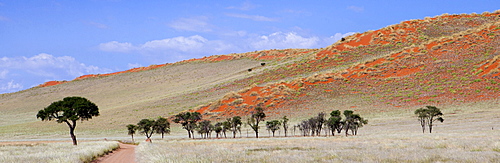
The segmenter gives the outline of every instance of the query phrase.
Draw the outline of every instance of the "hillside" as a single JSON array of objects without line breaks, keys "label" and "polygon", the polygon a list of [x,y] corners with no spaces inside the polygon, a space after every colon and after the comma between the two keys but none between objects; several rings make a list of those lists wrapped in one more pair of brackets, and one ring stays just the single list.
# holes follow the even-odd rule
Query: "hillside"
[{"label": "hillside", "polygon": [[37,111],[66,96],[83,96],[96,103],[101,108],[101,116],[81,124],[78,129],[84,136],[122,134],[125,124],[134,123],[141,119],[162,116],[168,117],[183,111],[196,111],[211,119],[224,119],[235,115],[248,116],[257,106],[264,107],[271,118],[285,115],[297,119],[324,111],[335,109],[352,109],[369,116],[376,113],[413,109],[425,105],[447,106],[498,100],[500,92],[500,57],[499,53],[500,31],[500,12],[479,14],[443,15],[432,18],[406,21],[377,30],[352,35],[322,49],[291,49],[258,51],[239,54],[221,55],[183,61],[171,64],[157,65],[109,74],[86,75],[71,81],[52,81],[24,91],[0,95],[0,137],[7,139],[15,137],[19,139],[35,137],[50,137],[55,134],[66,135],[66,125],[53,125],[54,122],[39,122],[35,116]]}]

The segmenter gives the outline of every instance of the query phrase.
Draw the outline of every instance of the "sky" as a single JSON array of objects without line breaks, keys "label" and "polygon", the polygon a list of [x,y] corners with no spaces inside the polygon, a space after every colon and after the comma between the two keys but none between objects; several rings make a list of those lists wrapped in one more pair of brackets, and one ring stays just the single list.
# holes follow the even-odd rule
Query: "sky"
[{"label": "sky", "polygon": [[473,1],[453,0],[424,0],[412,1],[390,0],[316,0],[312,1],[296,0],[256,0],[252,1],[224,0],[212,1],[190,0],[177,1],[169,0],[153,0],[143,1],[119,0],[0,0],[0,94],[28,89],[51,80],[71,80],[81,75],[110,73],[155,64],[173,63],[178,61],[206,56],[254,51],[258,50],[296,48],[321,48],[330,45],[339,39],[357,32],[361,33],[370,30],[376,30],[402,21],[436,16],[446,13],[451,14],[492,12],[500,8],[500,0],[477,0]]}]

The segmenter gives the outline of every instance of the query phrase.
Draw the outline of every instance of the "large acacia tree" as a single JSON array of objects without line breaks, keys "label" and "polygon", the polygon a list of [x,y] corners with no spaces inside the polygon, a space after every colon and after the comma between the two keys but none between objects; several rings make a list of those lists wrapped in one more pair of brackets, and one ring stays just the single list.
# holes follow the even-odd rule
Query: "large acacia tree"
[{"label": "large acacia tree", "polygon": [[88,120],[95,116],[99,116],[98,106],[92,102],[85,98],[81,97],[67,97],[62,100],[54,102],[44,109],[40,110],[36,116],[43,121],[48,121],[55,120],[59,123],[65,123],[69,126],[70,130],[70,135],[73,141],[73,145],[77,145],[77,140],[74,131],[76,127],[78,120]]},{"label": "large acacia tree", "polygon": [[156,122],[155,120],[151,119],[141,119],[137,124],[138,128],[137,126],[138,131],[139,131],[145,135],[147,139],[146,140],[150,142],[152,142],[151,139],[150,139],[155,130]]}]

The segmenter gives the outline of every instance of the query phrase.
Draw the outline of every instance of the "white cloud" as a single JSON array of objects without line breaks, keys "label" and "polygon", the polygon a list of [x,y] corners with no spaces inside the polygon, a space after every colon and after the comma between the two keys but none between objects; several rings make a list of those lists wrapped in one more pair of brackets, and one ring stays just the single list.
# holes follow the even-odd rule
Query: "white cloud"
[{"label": "white cloud", "polygon": [[137,63],[129,63],[128,66],[129,69],[141,67],[143,67],[141,64]]},{"label": "white cloud", "polygon": [[187,52],[194,49],[198,49],[204,45],[208,40],[198,35],[193,35],[195,36],[185,37],[176,37],[167,39],[159,40],[155,40],[147,42],[139,47],[139,49],[148,50],[148,51],[153,50],[162,49],[166,50],[167,49],[185,52]]},{"label": "white cloud", "polygon": [[0,93],[6,93],[20,90],[24,88],[23,85],[35,86],[51,80],[71,80],[79,76],[90,74],[110,73],[113,70],[85,64],[78,61],[74,58],[70,56],[65,56],[57,57],[46,53],[42,53],[31,57],[4,57],[0,58]]},{"label": "white cloud", "polygon": [[132,52],[142,52],[161,51],[170,50],[184,52],[189,52],[200,48],[204,46],[208,41],[208,40],[198,35],[187,37],[180,36],[180,37],[169,38],[160,40],[152,40],[140,45],[134,45],[130,43],[122,43],[115,41],[104,43],[100,43],[99,47],[102,51],[127,53]]},{"label": "white cloud", "polygon": [[200,17],[185,18],[181,18],[174,21],[168,24],[168,26],[177,30],[185,31],[204,32],[211,32],[212,30],[212,24],[211,26],[208,22],[208,17],[204,16],[198,16]]},{"label": "white cloud", "polygon": [[5,79],[7,75],[9,72],[9,71],[5,69],[1,71],[0,74],[0,79]]},{"label": "white cloud", "polygon": [[49,54],[43,53],[30,57],[24,57],[10,58],[4,57],[0,59],[0,67],[8,70],[13,72],[18,71],[22,71],[27,72],[34,75],[39,76],[54,78],[69,77],[76,77],[87,74],[101,73],[110,72],[110,69],[103,69],[93,65],[88,66],[75,60],[75,58],[69,56],[55,57]]},{"label": "white cloud", "polygon": [[348,6],[347,9],[350,10],[354,11],[355,12],[363,12],[364,11],[364,7],[354,6]]},{"label": "white cloud", "polygon": [[327,42],[331,44],[332,44],[341,39],[348,36],[355,34],[355,32],[348,32],[343,34],[341,33],[336,33],[335,35],[331,36],[330,37],[325,39],[325,42]]},{"label": "white cloud", "polygon": [[249,19],[255,21],[277,21],[278,19],[266,17],[265,16],[255,15],[240,14],[232,13],[227,13],[224,15],[231,17],[240,18]]},{"label": "white cloud", "polygon": [[[224,37],[231,39],[226,40],[209,40],[199,35],[195,35],[187,37],[182,36],[157,40],[153,40],[140,44],[122,43],[115,41],[100,44],[99,48],[104,51],[127,53],[135,53],[143,55],[146,59],[157,63],[174,62],[184,59],[188,59],[219,54],[224,54],[245,52],[258,50],[273,49],[302,48],[321,48],[330,45],[343,37],[353,34],[352,32],[346,33],[344,34],[338,33],[331,37],[305,36],[301,35],[296,32],[277,32],[267,35],[262,35],[250,34],[244,31],[225,32]],[[128,67],[132,67],[131,63]],[[301,29],[297,29],[296,30],[301,31]]]},{"label": "white cloud", "polygon": [[135,48],[131,43],[125,42],[126,43],[122,43],[115,41],[110,41],[112,42],[102,43],[99,45],[99,49],[103,51],[114,52],[118,52],[127,53],[136,50],[136,46]]},{"label": "white cloud", "polygon": [[12,79],[10,82],[4,83],[0,83],[0,93],[4,93],[16,91],[21,90],[23,89],[23,85],[22,85],[18,83],[14,83],[14,82]]},{"label": "white cloud", "polygon": [[190,59],[196,57],[212,55],[230,53],[229,49],[235,49],[232,45],[219,40],[213,40],[211,41],[201,36],[197,35],[186,37],[183,36],[150,41],[140,44],[135,45],[128,43],[123,43],[112,41],[107,43],[103,43],[99,45],[99,49],[106,51],[112,52],[133,53],[137,53],[141,54],[145,56],[149,59],[154,61],[155,63],[172,62],[184,59]]},{"label": "white cloud", "polygon": [[251,42],[252,47],[256,49],[276,49],[299,48],[311,48],[315,46],[319,43],[320,39],[319,38],[315,36],[311,37],[303,37],[294,32],[282,33],[284,32],[278,32],[268,35],[264,35]]}]

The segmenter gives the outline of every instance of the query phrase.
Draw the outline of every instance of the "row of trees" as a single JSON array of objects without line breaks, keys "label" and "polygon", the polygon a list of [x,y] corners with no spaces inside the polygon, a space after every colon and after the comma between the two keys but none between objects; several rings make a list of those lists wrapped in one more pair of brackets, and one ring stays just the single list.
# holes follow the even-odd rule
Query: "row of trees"
[{"label": "row of trees", "polygon": [[[294,135],[296,128],[300,130],[303,136],[320,136],[323,128],[328,128],[324,131],[331,131],[331,135],[335,135],[335,131],[339,133],[344,130],[347,136],[349,131],[351,131],[352,135],[356,135],[358,129],[368,122],[359,115],[350,110],[343,111],[344,119],[343,119],[339,110],[335,110],[330,113],[330,117],[326,120],[326,115],[323,111],[316,116],[303,121],[293,127]],[[241,129],[244,124],[240,116],[236,116],[214,124],[208,120],[202,120],[201,114],[197,112],[184,112],[178,114],[173,117],[173,123],[179,123],[188,133],[188,138],[194,138],[195,130],[200,134],[201,138],[210,138],[212,133],[215,132],[217,138],[222,137],[227,138],[226,132],[232,132],[233,137],[234,139],[239,132],[241,136]],[[163,133],[170,133],[170,124],[167,119],[159,117],[157,120],[145,119],[141,120],[137,125],[130,124],[127,126],[129,133],[132,137],[136,132],[136,130],[143,134],[149,139],[153,133],[161,133],[163,139]],[[258,107],[247,120],[246,126],[247,124],[255,133],[255,138],[259,137],[260,122],[263,122],[266,117],[263,109]],[[289,119],[285,116],[280,119],[267,121],[265,125],[267,130],[272,133],[274,138],[276,131],[283,129],[285,137],[288,135],[289,123]]]},{"label": "row of trees", "polygon": [[354,112],[350,110],[346,110],[343,112],[344,116],[342,120],[341,111],[335,110],[330,113],[330,116],[327,120],[325,117],[326,115],[323,111],[316,116],[303,121],[294,127],[294,131],[296,127],[301,131],[303,136],[320,136],[324,126],[325,128],[330,131],[332,136],[334,136],[335,132],[340,133],[343,129],[345,132],[345,134],[347,137],[349,129],[353,135],[357,135],[357,130],[364,125],[368,123],[368,120],[364,119],[358,114],[354,114]]},{"label": "row of trees", "polygon": [[[36,117],[44,121],[49,121],[54,120],[59,123],[66,123],[70,129],[70,133],[74,146],[78,144],[74,133],[78,119],[82,121],[92,119],[92,117],[99,116],[99,110],[98,106],[86,98],[80,97],[66,97],[62,100],[54,102],[37,113]],[[339,134],[343,129],[347,137],[349,130],[353,135],[357,135],[357,130],[368,122],[359,115],[350,110],[343,111],[344,119],[342,119],[340,110],[335,110],[330,113],[330,118],[325,120],[325,113],[320,113],[315,117],[303,121],[294,127],[294,133],[296,128],[299,128],[304,136],[311,135],[320,135],[324,125],[330,131],[333,136],[336,130]],[[233,139],[238,131],[241,134],[241,126],[243,123],[240,116],[229,118],[223,122],[218,122],[213,126],[209,120],[202,120],[201,114],[197,112],[186,112],[175,115],[174,123],[180,123],[188,132],[189,138],[194,137],[194,132],[195,128],[205,138],[209,137],[211,132],[215,131],[218,137],[223,133],[226,138],[226,131],[233,131]],[[127,125],[128,132],[132,137],[138,131],[144,134],[149,141],[153,133],[161,133],[163,138],[165,133],[170,133],[170,124],[167,119],[160,117],[156,120],[150,119],[142,119],[137,125],[131,124]],[[432,133],[433,122],[437,121],[444,122],[443,115],[440,109],[434,106],[425,106],[427,107],[417,109],[415,112],[422,127],[422,132],[425,132],[425,126],[429,126],[429,132]],[[259,124],[266,116],[262,108],[258,107],[248,120],[247,123],[254,131],[258,139]],[[288,128],[288,119],[285,115],[281,120],[273,120],[265,122],[267,129],[272,132],[274,137],[275,131],[279,130],[282,124],[286,137]]]},{"label": "row of trees", "polygon": [[150,139],[154,132],[162,135],[162,139],[164,138],[164,134],[169,134],[170,132],[170,123],[167,119],[162,117],[157,117],[159,118],[155,120],[151,119],[143,119],[138,122],[137,125],[131,124],[127,125],[128,133],[132,137],[132,141],[134,141],[133,135],[138,131],[146,136],[147,140],[151,142],[151,139]]}]

